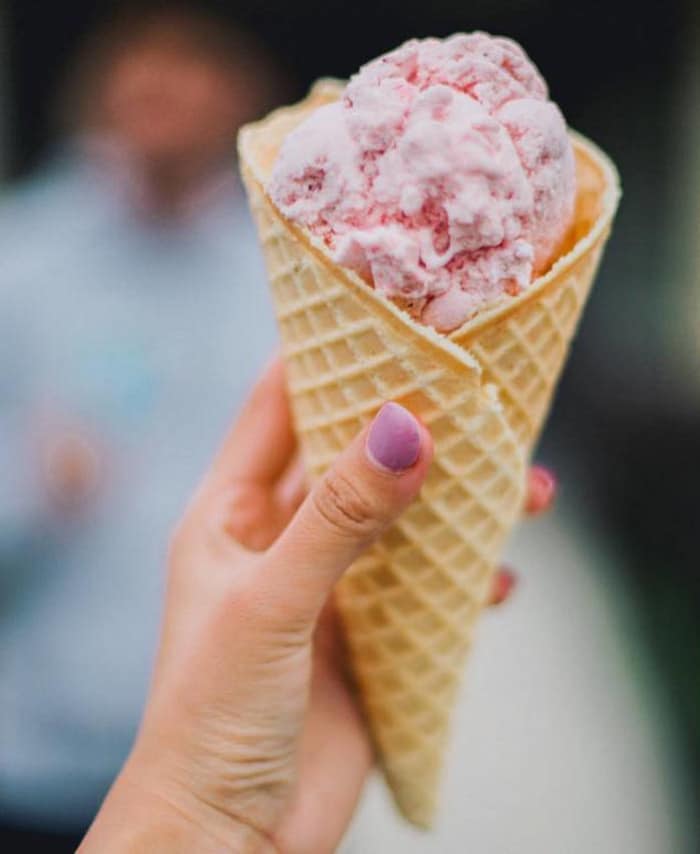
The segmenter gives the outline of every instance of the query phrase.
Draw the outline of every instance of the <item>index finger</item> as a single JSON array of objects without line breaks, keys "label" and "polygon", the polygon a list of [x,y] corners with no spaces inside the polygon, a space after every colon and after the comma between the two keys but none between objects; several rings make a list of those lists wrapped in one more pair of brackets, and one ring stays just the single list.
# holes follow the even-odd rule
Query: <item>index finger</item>
[{"label": "index finger", "polygon": [[221,484],[242,483],[253,483],[272,487],[284,471],[295,452],[296,442],[285,384],[284,366],[278,355],[266,368],[254,387],[236,422],[225,439],[210,471],[209,479]]}]

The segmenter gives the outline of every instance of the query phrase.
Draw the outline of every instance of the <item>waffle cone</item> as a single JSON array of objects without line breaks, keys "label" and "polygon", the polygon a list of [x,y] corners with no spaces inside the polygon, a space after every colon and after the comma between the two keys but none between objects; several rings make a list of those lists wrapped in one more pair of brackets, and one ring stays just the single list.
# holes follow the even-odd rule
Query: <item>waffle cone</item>
[{"label": "waffle cone", "polygon": [[339,97],[339,83],[321,80],[305,100],[242,130],[239,139],[241,166],[266,261],[280,331],[295,424],[310,476],[316,479],[387,399],[397,401],[418,415],[430,429],[435,443],[434,463],[418,499],[376,545],[353,565],[337,586],[336,597],[364,710],[388,784],[403,815],[417,826],[428,827],[433,821],[452,711],[476,620],[487,598],[493,573],[506,538],[521,513],[529,455],[542,427],[611,224],[618,197],[616,172],[605,156],[583,138],[574,135],[578,174],[578,195],[575,222],[567,245],[553,267],[522,295],[492,306],[448,337],[420,325],[350,271],[335,264],[319,240],[283,218],[263,190],[283,137],[317,106]]}]

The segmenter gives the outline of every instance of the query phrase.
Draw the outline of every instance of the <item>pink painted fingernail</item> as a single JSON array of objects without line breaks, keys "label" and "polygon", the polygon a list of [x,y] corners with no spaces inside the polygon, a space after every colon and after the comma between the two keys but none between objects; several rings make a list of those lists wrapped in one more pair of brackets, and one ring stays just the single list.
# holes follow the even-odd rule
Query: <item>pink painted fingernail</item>
[{"label": "pink painted fingernail", "polygon": [[536,512],[547,508],[553,500],[557,485],[556,477],[552,471],[543,466],[533,466],[530,471],[530,478],[528,502],[528,510],[531,512]]},{"label": "pink painted fingernail", "polygon": [[419,458],[421,446],[421,434],[419,424],[413,415],[403,407],[392,401],[383,405],[372,423],[367,437],[366,446],[367,456],[375,467],[397,473],[410,468]]},{"label": "pink painted fingernail", "polygon": [[501,567],[494,578],[489,604],[493,605],[497,605],[501,604],[508,599],[517,583],[517,577],[513,571],[507,567]]}]

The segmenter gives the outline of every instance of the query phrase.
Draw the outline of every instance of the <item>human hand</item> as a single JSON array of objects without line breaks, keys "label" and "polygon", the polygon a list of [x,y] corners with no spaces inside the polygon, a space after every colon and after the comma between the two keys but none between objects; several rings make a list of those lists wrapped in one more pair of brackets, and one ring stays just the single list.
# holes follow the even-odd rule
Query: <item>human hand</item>
[{"label": "human hand", "polygon": [[164,629],[150,697],[134,749],[85,842],[82,851],[162,850],[332,852],[342,836],[372,761],[371,748],[346,680],[335,622],[326,601],[339,576],[415,497],[428,470],[433,445],[427,432],[406,410],[390,403],[355,440],[297,508],[304,493],[295,458],[295,443],[280,364],[275,363],[260,383],[189,508],[173,540]]},{"label": "human hand", "polygon": [[[81,851],[269,851],[314,854],[336,850],[374,761],[370,741],[346,677],[343,648],[329,594],[344,569],[415,497],[427,471],[433,446],[426,430],[402,408],[390,404],[359,436],[304,501],[304,487],[279,362],[264,376],[189,508],[173,542],[164,630],[150,698],[134,750],[85,842]],[[531,510],[544,504],[542,490]]]}]

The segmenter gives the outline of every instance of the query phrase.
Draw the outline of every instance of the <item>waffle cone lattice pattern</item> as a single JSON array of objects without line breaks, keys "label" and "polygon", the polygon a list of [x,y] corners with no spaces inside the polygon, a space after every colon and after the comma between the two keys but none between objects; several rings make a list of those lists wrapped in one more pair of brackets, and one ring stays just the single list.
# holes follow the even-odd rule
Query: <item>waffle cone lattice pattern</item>
[{"label": "waffle cone lattice pattern", "polygon": [[[435,461],[419,498],[378,543],[349,570],[337,587],[337,600],[363,705],[388,783],[403,814],[416,825],[429,826],[434,816],[451,715],[474,626],[505,540],[520,513],[529,451],[540,429],[597,264],[605,234],[604,228],[579,257],[542,289],[536,300],[510,300],[506,312],[496,309],[448,339],[420,326],[349,272],[334,264],[313,237],[284,220],[262,189],[283,136],[312,109],[337,95],[338,88],[323,82],[306,101],[243,130],[239,142],[243,172],[263,248],[279,324],[296,427],[311,477],[318,477],[386,400],[395,400],[413,411],[428,425],[435,442]],[[595,217],[587,222],[580,199],[577,229],[590,236],[592,222],[600,216],[601,168],[592,168],[598,178]]]},{"label": "waffle cone lattice pattern", "polygon": [[[576,216],[568,242],[573,248],[542,281],[533,298],[528,292],[508,310],[495,312],[466,325],[452,334],[451,339],[474,356],[483,368],[483,379],[497,388],[509,422],[521,445],[529,455],[544,425],[554,391],[597,271],[617,199],[616,177],[598,151],[576,135],[574,141],[577,158],[577,178],[578,186]],[[610,195],[606,205],[605,193]]]}]

